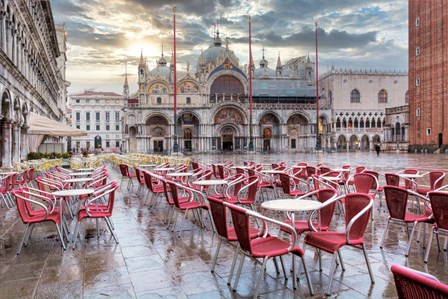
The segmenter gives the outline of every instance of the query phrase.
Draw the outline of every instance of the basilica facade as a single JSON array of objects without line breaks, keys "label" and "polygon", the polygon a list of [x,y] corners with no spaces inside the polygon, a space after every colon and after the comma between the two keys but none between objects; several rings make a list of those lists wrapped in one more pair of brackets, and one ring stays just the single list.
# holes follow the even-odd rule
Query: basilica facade
[{"label": "basilica facade", "polygon": [[[329,105],[321,105],[317,122],[316,104],[315,65],[307,56],[293,58],[283,64],[279,55],[275,68],[271,68],[263,55],[257,66],[241,65],[235,53],[230,49],[228,39],[223,43],[217,32],[209,49],[202,52],[193,66],[187,63],[186,74],[174,73],[173,60],[162,55],[152,69],[141,55],[138,67],[138,91],[135,96],[129,97],[129,87],[126,80],[124,87],[125,106],[122,122],[124,132],[122,146],[125,151],[134,152],[171,152],[176,139],[180,152],[246,151],[252,131],[254,149],[258,151],[307,151],[315,148],[318,137],[323,147],[330,146],[331,130],[330,122],[331,112]],[[250,119],[250,70],[252,70],[252,119]],[[173,110],[175,97],[177,104],[177,113],[175,117]],[[177,76],[175,93],[174,80]]]}]

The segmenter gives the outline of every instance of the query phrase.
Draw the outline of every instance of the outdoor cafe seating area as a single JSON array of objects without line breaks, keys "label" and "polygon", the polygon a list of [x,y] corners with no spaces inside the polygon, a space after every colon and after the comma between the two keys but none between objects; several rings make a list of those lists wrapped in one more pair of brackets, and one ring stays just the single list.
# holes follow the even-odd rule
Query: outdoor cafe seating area
[{"label": "outdoor cafe seating area", "polygon": [[[181,156],[165,156],[137,154],[123,155],[109,154],[87,159],[74,158],[70,169],[62,168],[58,162],[43,161],[34,168],[32,163],[22,165],[17,171],[1,173],[1,209],[4,223],[16,214],[15,231],[3,224],[1,239],[9,238],[10,247],[0,260],[5,267],[1,274],[6,275],[29,251],[50,249],[46,255],[75,258],[80,254],[87,256],[97,254],[99,250],[113,250],[112,268],[116,271],[128,271],[133,290],[132,296],[141,297],[138,291],[145,277],[132,272],[136,260],[143,261],[157,252],[162,261],[155,270],[163,274],[159,283],[167,293],[171,285],[174,296],[182,294],[188,297],[217,294],[222,297],[321,297],[354,294],[377,297],[421,298],[421,293],[430,296],[448,296],[448,287],[442,282],[447,279],[437,271],[423,271],[412,263],[425,265],[441,264],[445,269],[448,225],[444,216],[448,213],[448,189],[444,170],[421,171],[410,167],[398,171],[382,173],[363,165],[339,165],[313,164],[306,161],[281,161],[263,164],[248,160],[237,164],[230,161],[210,163]],[[189,263],[193,251],[198,257],[193,261],[207,265],[207,271],[201,270],[201,280],[215,284],[218,293],[198,292],[181,274],[189,269],[177,268],[174,278],[165,278],[164,268],[176,269],[171,258],[193,269],[199,266]],[[142,233],[151,244],[151,254],[132,256],[150,245],[146,241],[140,245]],[[169,251],[158,251],[168,245],[176,245]],[[37,285],[31,297],[43,291]],[[179,256],[171,257],[171,250]],[[89,296],[83,289],[81,296]],[[132,249],[125,245],[131,241]],[[158,278],[146,277],[150,281]]]}]

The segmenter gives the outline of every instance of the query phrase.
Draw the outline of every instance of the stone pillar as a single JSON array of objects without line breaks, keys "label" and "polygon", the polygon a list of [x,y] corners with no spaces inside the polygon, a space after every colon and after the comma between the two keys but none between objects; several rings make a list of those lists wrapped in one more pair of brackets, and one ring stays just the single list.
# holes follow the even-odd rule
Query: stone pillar
[{"label": "stone pillar", "polygon": [[13,164],[20,162],[21,146],[21,130],[19,125],[15,125],[13,128],[14,132],[13,136],[14,140],[13,139],[14,144],[13,148],[14,150],[12,160]]},{"label": "stone pillar", "polygon": [[11,120],[5,120],[3,123],[2,130],[4,149],[2,157],[2,168],[12,168],[11,158],[11,152],[12,148],[11,144]]},{"label": "stone pillar", "polygon": [[21,154],[20,155],[22,160],[27,160],[28,148],[28,138],[27,131],[29,127],[27,126],[23,127],[21,127],[21,141],[20,150]]}]

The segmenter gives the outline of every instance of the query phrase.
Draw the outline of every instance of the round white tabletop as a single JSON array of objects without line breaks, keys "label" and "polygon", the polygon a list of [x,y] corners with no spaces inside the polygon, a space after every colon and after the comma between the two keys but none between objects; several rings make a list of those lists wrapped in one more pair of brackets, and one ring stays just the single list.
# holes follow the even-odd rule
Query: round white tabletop
[{"label": "round white tabletop", "polygon": [[162,168],[157,168],[153,169],[154,172],[161,171],[170,171],[176,169],[172,167],[164,167]]},{"label": "round white tabletop", "polygon": [[289,211],[293,212],[304,211],[311,211],[320,209],[322,207],[322,203],[313,200],[293,199],[280,199],[276,200],[264,201],[261,205],[262,208],[265,209],[277,211]]},{"label": "round white tabletop", "polygon": [[77,168],[79,169],[74,169],[74,171],[81,171],[79,172],[92,171],[96,169],[93,168]]},{"label": "round white tabletop", "polygon": [[72,178],[68,179],[64,179],[63,182],[66,183],[80,183],[87,182],[92,180],[92,178]]},{"label": "round white tabletop", "polygon": [[352,169],[338,168],[332,168],[332,171],[346,172],[350,172],[351,170]]},{"label": "round white tabletop", "polygon": [[194,173],[190,172],[178,172],[174,173],[169,173],[165,176],[176,177],[186,177],[194,175]]},{"label": "round white tabletop", "polygon": [[142,164],[137,166],[145,168],[148,167],[156,167],[159,165],[157,164]]},{"label": "round white tabletop", "polygon": [[401,177],[411,179],[421,178],[424,176],[420,174],[415,174],[399,173],[401,174],[397,174]]},{"label": "round white tabletop", "polygon": [[0,172],[0,175],[5,175],[18,174],[18,172],[16,171],[10,171],[8,172]]},{"label": "round white tabletop", "polygon": [[52,192],[52,195],[59,197],[62,196],[76,196],[92,194],[95,190],[93,189],[71,189],[67,190],[61,190]]},{"label": "round white tabletop", "polygon": [[285,171],[272,169],[270,170],[261,170],[262,173],[269,174],[280,174],[285,173]]},{"label": "round white tabletop", "polygon": [[227,184],[227,181],[225,180],[214,179],[210,180],[201,180],[192,182],[192,184],[203,186],[221,185],[226,184]]},{"label": "round white tabletop", "polygon": [[72,173],[69,175],[74,177],[78,176],[86,176],[91,175],[94,173],[92,172],[74,172],[76,173]]},{"label": "round white tabletop", "polygon": [[336,181],[340,180],[340,177],[328,176],[320,176],[319,178],[324,180],[331,181]]}]

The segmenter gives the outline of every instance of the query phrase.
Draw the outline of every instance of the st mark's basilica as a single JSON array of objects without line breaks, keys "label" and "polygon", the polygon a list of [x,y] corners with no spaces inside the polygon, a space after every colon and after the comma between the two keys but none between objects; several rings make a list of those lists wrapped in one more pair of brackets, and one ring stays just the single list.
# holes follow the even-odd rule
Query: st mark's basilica
[{"label": "st mark's basilica", "polygon": [[[141,54],[138,69],[138,92],[133,96],[129,97],[129,88],[126,77],[124,88],[125,105],[123,121],[124,134],[123,141],[124,149],[129,152],[168,152],[173,148],[175,137],[181,152],[243,151],[247,149],[250,134],[249,91],[250,79],[249,72],[250,68],[246,65],[241,65],[237,56],[230,48],[228,38],[223,44],[218,31],[215,35],[209,48],[200,54],[195,65],[191,67],[187,61],[186,73],[174,72],[173,58],[167,59],[163,54],[152,69]],[[252,129],[254,149],[260,151],[304,151],[315,148],[317,135],[323,147],[331,146],[330,108],[326,101],[319,101],[319,121],[316,133],[316,108],[315,63],[311,62],[308,55],[294,58],[282,63],[279,53],[275,68],[270,67],[263,50],[262,60],[252,67],[252,92],[253,106]],[[177,122],[174,126],[174,80],[176,76]]]}]

